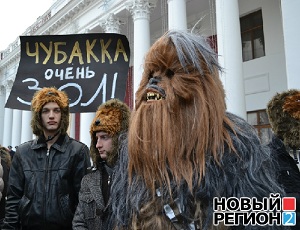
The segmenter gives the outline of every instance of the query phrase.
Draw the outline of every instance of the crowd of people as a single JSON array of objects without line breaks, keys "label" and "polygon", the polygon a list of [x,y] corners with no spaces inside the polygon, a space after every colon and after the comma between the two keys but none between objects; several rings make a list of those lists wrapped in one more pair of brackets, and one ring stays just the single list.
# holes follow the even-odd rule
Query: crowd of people
[{"label": "crowd of people", "polygon": [[[67,94],[54,87],[45,87],[37,91],[32,98],[31,105],[32,116],[31,127],[37,138],[19,145],[14,152],[11,145],[7,148],[0,145],[0,229],[41,230],[71,230],[156,229],[172,230],[231,229],[229,225],[222,222],[219,226],[213,224],[214,206],[213,201],[215,197],[235,198],[254,197],[260,202],[271,194],[277,194],[296,198],[297,225],[290,226],[295,229],[299,228],[300,212],[300,90],[290,90],[276,94],[267,105],[267,111],[274,136],[267,146],[262,145],[254,128],[243,119],[226,111],[225,94],[218,72],[222,70],[217,61],[217,56],[203,37],[191,33],[179,31],[169,31],[154,43],[145,57],[143,77],[136,93],[135,107],[132,112],[125,103],[118,99],[111,99],[100,105],[90,125],[91,143],[89,147],[68,135],[69,117],[69,99]],[[240,223],[234,229],[288,229],[283,225],[247,226]]]}]

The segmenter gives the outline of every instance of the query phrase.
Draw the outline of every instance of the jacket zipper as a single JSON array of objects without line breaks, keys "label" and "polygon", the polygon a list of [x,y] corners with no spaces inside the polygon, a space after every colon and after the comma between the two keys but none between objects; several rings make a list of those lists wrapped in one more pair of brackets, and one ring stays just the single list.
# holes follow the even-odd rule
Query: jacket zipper
[{"label": "jacket zipper", "polygon": [[48,179],[49,159],[50,149],[47,149],[46,158],[45,170],[44,177],[44,225],[46,225],[46,218],[47,202],[47,198],[46,200],[48,185]]}]

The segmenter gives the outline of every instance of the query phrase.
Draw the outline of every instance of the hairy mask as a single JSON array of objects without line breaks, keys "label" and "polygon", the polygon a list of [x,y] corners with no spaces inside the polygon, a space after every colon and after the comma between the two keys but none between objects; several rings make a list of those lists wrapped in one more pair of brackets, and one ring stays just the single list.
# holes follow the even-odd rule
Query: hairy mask
[{"label": "hairy mask", "polygon": [[225,128],[233,126],[225,115],[226,110],[224,89],[218,75],[220,69],[215,52],[211,49],[204,37],[182,32],[169,31],[153,44],[145,58],[144,71],[140,85],[136,93],[136,106],[132,116],[129,132],[129,175],[137,174],[144,178],[146,185],[154,191],[156,187],[163,184],[170,185],[170,180],[175,179],[177,183],[185,179],[191,189],[193,183],[192,179],[196,172],[199,184],[205,173],[205,158],[212,156],[218,161],[226,143],[233,149],[230,138]]}]

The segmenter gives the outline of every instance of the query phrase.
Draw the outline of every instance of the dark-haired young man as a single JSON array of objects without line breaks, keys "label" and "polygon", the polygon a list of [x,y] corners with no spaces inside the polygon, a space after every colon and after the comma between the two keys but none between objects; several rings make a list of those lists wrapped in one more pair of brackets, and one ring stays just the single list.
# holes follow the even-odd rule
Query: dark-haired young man
[{"label": "dark-haired young man", "polygon": [[78,195],[80,188],[81,179],[85,175],[90,164],[89,151],[86,145],[69,137],[67,133],[69,122],[69,100],[67,95],[62,91],[57,90],[55,87],[44,88],[36,92],[31,103],[32,116],[31,125],[33,132],[37,138],[19,145],[14,157],[10,171],[6,208],[6,212],[3,229],[42,230],[71,230],[73,216],[78,203]]}]

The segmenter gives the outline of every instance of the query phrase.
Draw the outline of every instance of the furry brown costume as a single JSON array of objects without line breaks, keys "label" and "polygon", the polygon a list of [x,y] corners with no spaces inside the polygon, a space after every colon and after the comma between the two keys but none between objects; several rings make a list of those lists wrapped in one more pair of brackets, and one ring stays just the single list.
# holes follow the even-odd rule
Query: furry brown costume
[{"label": "furry brown costume", "polygon": [[[226,128],[232,127],[232,123],[225,115],[226,106],[224,101],[225,93],[218,75],[219,68],[216,61],[208,47],[203,47],[201,51],[205,53],[207,59],[196,59],[191,55],[199,55],[188,51],[196,47],[196,40],[186,46],[187,51],[181,56],[187,60],[179,60],[177,50],[172,41],[164,36],[152,46],[146,57],[143,77],[136,95],[136,112],[131,123],[131,130],[129,134],[129,150],[131,158],[129,165],[129,173],[131,177],[133,171],[142,174],[148,187],[154,192],[157,182],[161,185],[165,183],[170,184],[170,178],[167,170],[173,172],[172,178],[178,183],[182,180],[187,181],[190,189],[192,188],[192,179],[196,169],[198,186],[205,172],[205,154],[208,150],[216,161],[220,160],[220,151],[224,152],[224,143],[228,144],[231,151],[235,151]],[[197,63],[187,64],[193,57]],[[144,162],[154,162],[145,167]],[[154,154],[139,154],[142,153],[156,153]],[[165,167],[166,162],[169,168]]]},{"label": "furry brown costume", "polygon": [[[270,193],[283,192],[276,182],[271,159],[268,151],[261,145],[253,127],[242,119],[226,111],[224,90],[218,75],[219,67],[216,55],[203,37],[181,31],[170,31],[153,44],[146,56],[145,60],[143,77],[136,95],[136,107],[132,114],[128,137],[128,150],[126,141],[121,150],[120,164],[113,181],[111,197],[112,214],[106,229],[155,229],[159,230],[214,229],[224,229],[224,225],[212,226],[213,202],[213,197],[256,197],[260,200],[264,197],[269,197]],[[176,218],[172,218],[167,215],[173,210]],[[257,228],[247,225],[246,229]],[[275,230],[276,226],[268,227]]]},{"label": "furry brown costume", "polygon": [[32,100],[31,107],[32,115],[31,126],[34,134],[40,137],[44,135],[43,132],[43,128],[41,116],[41,112],[42,108],[46,103],[51,102],[56,102],[59,106],[61,110],[61,122],[60,126],[59,131],[62,135],[66,134],[69,124],[69,102],[67,94],[65,92],[57,90],[55,87],[45,87],[35,93]]}]

